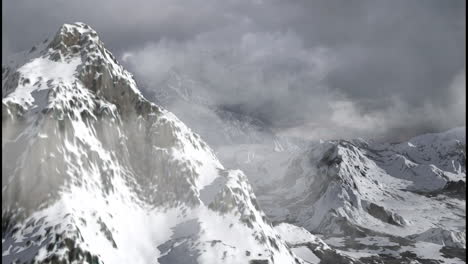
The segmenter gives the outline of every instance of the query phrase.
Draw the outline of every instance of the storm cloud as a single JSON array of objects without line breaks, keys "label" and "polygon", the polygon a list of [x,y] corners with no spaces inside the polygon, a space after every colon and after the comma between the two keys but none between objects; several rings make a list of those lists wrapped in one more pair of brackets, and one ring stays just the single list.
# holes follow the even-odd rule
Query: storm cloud
[{"label": "storm cloud", "polygon": [[3,55],[27,49],[56,31],[61,24],[78,21],[91,25],[98,32],[108,48],[134,73],[137,80],[149,92],[175,72],[198,84],[193,92],[219,106],[240,106],[243,112],[264,120],[280,133],[310,138],[335,138],[370,137],[397,140],[425,132],[438,131],[465,124],[466,89],[465,84],[465,0],[444,1],[371,1],[249,0],[216,0],[98,1],[63,1],[55,0],[33,1],[3,1],[2,48]]}]

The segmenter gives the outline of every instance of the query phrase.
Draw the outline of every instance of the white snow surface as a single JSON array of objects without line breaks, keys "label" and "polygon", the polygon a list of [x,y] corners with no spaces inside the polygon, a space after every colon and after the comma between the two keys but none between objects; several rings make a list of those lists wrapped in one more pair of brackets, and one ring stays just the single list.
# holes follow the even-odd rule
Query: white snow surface
[{"label": "white snow surface", "polygon": [[33,92],[47,89],[47,81],[53,81],[58,83],[54,85],[61,83],[70,83],[74,81],[74,76],[77,66],[81,64],[81,58],[75,58],[69,62],[57,62],[44,58],[37,58],[19,68],[18,71],[23,78],[30,80],[25,84],[19,85],[16,89],[5,98],[4,101],[9,102],[13,102],[19,104],[33,105],[35,101],[32,94]]}]

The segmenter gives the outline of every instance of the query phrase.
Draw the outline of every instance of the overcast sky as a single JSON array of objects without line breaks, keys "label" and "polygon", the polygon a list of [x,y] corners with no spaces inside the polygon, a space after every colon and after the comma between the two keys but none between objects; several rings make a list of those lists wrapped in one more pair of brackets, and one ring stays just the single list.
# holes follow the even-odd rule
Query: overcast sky
[{"label": "overcast sky", "polygon": [[82,0],[78,1],[50,0],[4,0],[2,18],[2,55],[27,49],[57,31],[61,24],[79,21],[87,23],[96,30],[106,45],[135,75],[137,80],[149,90],[175,70],[202,84],[197,92],[219,105],[241,105],[243,111],[267,121],[278,131],[308,137],[383,137],[397,140],[424,132],[437,131],[465,124],[466,91],[465,86],[465,0],[368,1],[360,0],[271,0],[156,0],[152,1]]}]

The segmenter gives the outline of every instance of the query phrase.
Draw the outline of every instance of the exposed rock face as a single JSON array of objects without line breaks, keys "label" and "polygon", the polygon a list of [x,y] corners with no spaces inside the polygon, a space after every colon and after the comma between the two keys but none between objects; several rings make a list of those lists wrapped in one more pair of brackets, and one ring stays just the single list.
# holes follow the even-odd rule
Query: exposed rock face
[{"label": "exposed rock face", "polygon": [[402,226],[406,224],[405,220],[400,216],[397,214],[393,212],[388,212],[384,207],[377,205],[371,202],[367,209],[368,213],[374,217],[382,221],[383,222],[388,223],[393,225]]},{"label": "exposed rock face", "polygon": [[242,172],[225,170],[207,145],[172,114],[145,99],[139,91],[132,77],[105,48],[94,30],[82,23],[63,25],[54,37],[33,49],[21,60],[13,60],[2,69],[2,184],[2,260],[6,263],[176,263],[246,263],[260,259],[266,263],[304,263],[294,255],[269,223],[258,205],[247,179]]}]

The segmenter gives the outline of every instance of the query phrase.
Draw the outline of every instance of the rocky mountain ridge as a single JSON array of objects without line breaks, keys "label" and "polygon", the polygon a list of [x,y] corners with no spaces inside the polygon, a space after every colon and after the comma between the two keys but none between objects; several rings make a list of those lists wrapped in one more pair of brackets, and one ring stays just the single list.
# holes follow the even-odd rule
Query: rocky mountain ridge
[{"label": "rocky mountain ridge", "polygon": [[290,251],[259,208],[247,179],[241,171],[225,170],[208,146],[170,112],[148,101],[141,95],[133,78],[104,47],[94,30],[82,23],[64,24],[54,38],[33,49],[23,63],[13,63],[3,68],[2,89],[2,164],[2,261],[6,263],[214,263],[304,263]]}]

